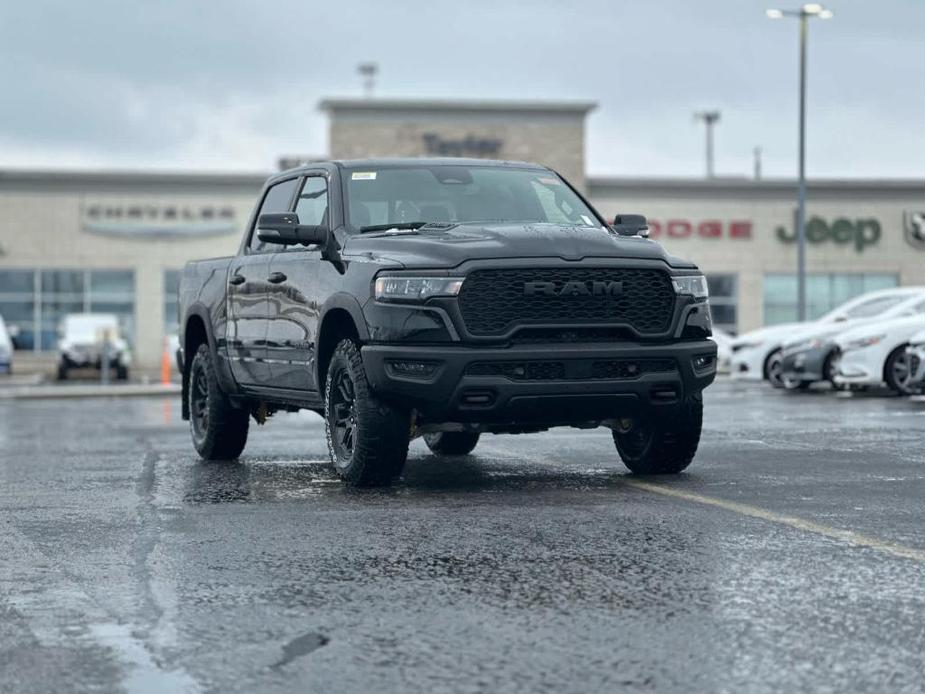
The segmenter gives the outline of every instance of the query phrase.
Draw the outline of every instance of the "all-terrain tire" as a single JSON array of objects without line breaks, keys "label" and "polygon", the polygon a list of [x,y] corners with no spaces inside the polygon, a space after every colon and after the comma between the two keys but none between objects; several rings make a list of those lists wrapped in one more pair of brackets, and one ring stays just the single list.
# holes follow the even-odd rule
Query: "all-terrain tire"
[{"label": "all-terrain tire", "polygon": [[673,417],[662,420],[654,418],[636,421],[628,431],[613,430],[613,438],[618,452],[623,462],[633,473],[646,475],[677,474],[686,468],[694,458],[701,437],[703,406],[702,393],[687,397]]},{"label": "all-terrain tire", "polygon": [[330,456],[336,472],[348,485],[359,487],[386,486],[401,474],[407,457],[410,429],[410,413],[378,399],[368,383],[359,350],[353,340],[345,339],[338,344],[330,360],[325,381],[325,432]]},{"label": "all-terrain tire", "polygon": [[211,352],[207,344],[199,345],[190,367],[189,385],[190,427],[194,447],[202,458],[209,460],[232,460],[237,458],[243,450],[247,440],[249,417],[248,411],[233,406],[219,385]]},{"label": "all-terrain tire", "polygon": [[439,432],[435,433],[424,434],[423,438],[429,449],[436,455],[465,455],[470,453],[475,449],[480,437],[479,432]]}]

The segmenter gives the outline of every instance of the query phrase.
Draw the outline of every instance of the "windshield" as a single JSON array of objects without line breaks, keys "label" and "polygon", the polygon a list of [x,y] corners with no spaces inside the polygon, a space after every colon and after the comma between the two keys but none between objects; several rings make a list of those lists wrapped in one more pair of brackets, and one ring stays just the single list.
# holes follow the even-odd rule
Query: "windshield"
[{"label": "windshield", "polygon": [[846,311],[845,314],[849,319],[855,319],[872,317],[876,316],[909,300],[908,295],[895,295],[875,298],[860,304]]},{"label": "windshield", "polygon": [[423,166],[417,167],[385,168],[349,168],[344,171],[345,206],[348,225],[355,229],[393,224],[436,223],[494,222],[550,223],[602,228],[598,218],[556,174],[547,170],[458,165]]},{"label": "windshield", "polygon": [[89,315],[72,315],[65,318],[64,333],[67,338],[77,341],[95,341],[105,331],[114,334],[118,332],[118,320],[113,316]]}]

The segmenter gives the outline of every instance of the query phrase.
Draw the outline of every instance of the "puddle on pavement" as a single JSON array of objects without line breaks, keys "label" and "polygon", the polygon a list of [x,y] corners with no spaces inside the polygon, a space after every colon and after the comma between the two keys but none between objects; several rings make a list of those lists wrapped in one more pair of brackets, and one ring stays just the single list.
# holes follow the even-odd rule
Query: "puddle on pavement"
[{"label": "puddle on pavement", "polygon": [[304,656],[324,646],[329,642],[329,638],[321,634],[314,632],[309,632],[298,637],[286,644],[283,648],[283,654],[282,658],[271,666],[274,669],[281,668],[296,659]]}]

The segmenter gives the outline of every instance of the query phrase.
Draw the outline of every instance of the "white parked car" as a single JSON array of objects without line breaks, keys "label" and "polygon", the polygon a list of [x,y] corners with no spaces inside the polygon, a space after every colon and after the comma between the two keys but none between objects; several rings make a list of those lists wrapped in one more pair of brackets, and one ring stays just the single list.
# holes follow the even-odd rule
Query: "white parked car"
[{"label": "white parked car", "polygon": [[731,373],[734,378],[767,380],[776,387],[784,387],[781,348],[802,330],[813,325],[833,324],[867,316],[873,316],[902,299],[924,291],[925,287],[906,287],[874,291],[851,299],[815,321],[780,324],[748,332],[736,338],[731,345],[733,350]]},{"label": "white parked car", "polygon": [[732,346],[733,337],[727,333],[714,327],[712,331],[713,333],[711,338],[717,345],[717,369],[719,372],[728,373],[731,366]]},{"label": "white parked car", "polygon": [[919,391],[925,391],[925,328],[923,330],[913,335],[909,340],[910,344],[907,350],[910,360],[910,369],[912,372],[911,385],[910,387]]},{"label": "white parked car", "polygon": [[925,300],[925,287],[920,292],[904,297],[900,295],[885,298],[882,302],[867,305],[864,311],[857,312],[871,314],[852,317],[840,322],[815,324],[798,331],[791,340],[782,346],[783,376],[784,387],[788,389],[805,389],[815,382],[827,380],[835,384],[836,367],[839,352],[834,340],[840,333],[875,322],[896,318],[917,315],[920,307]]},{"label": "white parked car", "polygon": [[1,315],[0,318],[0,373],[8,374],[12,372],[13,344],[10,334]]},{"label": "white parked car", "polygon": [[840,351],[835,379],[837,385],[849,387],[861,387],[886,385],[897,393],[910,395],[914,390],[911,357],[907,349],[913,336],[925,329],[925,302],[922,302],[919,313],[914,316],[889,319],[873,323],[841,333],[835,340]]},{"label": "white parked car", "polygon": [[117,317],[112,314],[87,314],[70,314],[63,319],[59,332],[59,357],[58,376],[59,380],[66,380],[71,369],[87,368],[102,369],[104,352],[108,354],[109,367],[117,380],[127,380],[131,357],[128,344],[121,334]]}]

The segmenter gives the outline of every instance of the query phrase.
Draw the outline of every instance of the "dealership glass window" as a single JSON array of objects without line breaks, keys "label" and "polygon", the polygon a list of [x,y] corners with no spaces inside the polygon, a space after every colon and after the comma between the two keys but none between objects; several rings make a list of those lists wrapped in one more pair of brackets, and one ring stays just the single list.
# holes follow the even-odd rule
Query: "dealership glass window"
[{"label": "dealership glass window", "polygon": [[164,270],[164,322],[165,334],[170,334],[177,333],[179,328],[178,315],[178,294],[181,272],[178,270]]},{"label": "dealership glass window", "polygon": [[[850,299],[867,292],[898,286],[898,276],[891,274],[843,273],[809,273],[806,280],[807,319],[816,319]],[[765,274],[764,281],[764,324],[769,325],[797,320],[797,278],[795,274]]]},{"label": "dealership glass window", "polygon": [[710,297],[710,307],[714,325],[725,332],[736,335],[737,329],[737,274],[706,274]]},{"label": "dealership glass window", "polygon": [[15,344],[18,349],[51,350],[57,347],[57,333],[60,321],[66,314],[96,311],[117,314],[126,339],[131,341],[134,334],[134,272],[129,270],[40,269],[0,270],[0,311],[8,325],[14,326],[18,333]]}]

